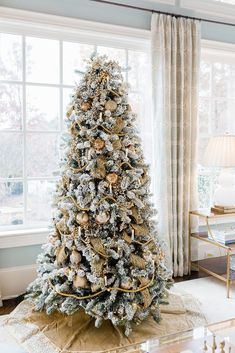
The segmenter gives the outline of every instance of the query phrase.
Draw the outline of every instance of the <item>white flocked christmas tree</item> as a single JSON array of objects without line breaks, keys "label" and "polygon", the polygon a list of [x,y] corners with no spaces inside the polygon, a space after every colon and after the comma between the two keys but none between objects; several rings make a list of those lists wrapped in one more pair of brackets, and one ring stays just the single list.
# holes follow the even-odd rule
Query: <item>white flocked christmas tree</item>
[{"label": "white flocked christmas tree", "polygon": [[167,291],[170,281],[169,273],[164,264],[164,256],[158,237],[155,224],[153,220],[154,210],[150,200],[148,167],[145,163],[140,140],[135,125],[135,117],[128,102],[128,95],[118,63],[101,56],[94,55],[88,62],[87,68],[79,84],[74,91],[71,104],[68,109],[66,120],[68,130],[63,139],[63,156],[61,164],[61,174],[54,197],[55,208],[52,227],[48,240],[38,258],[38,277],[29,287],[29,296],[34,300],[36,310],[44,310],[49,314],[56,310],[69,315],[80,309],[95,318],[95,326],[99,327],[103,320],[110,320],[115,326],[124,326],[126,335],[130,334],[133,323],[138,324],[151,314],[156,321],[160,321],[160,312],[159,305],[166,300]]}]

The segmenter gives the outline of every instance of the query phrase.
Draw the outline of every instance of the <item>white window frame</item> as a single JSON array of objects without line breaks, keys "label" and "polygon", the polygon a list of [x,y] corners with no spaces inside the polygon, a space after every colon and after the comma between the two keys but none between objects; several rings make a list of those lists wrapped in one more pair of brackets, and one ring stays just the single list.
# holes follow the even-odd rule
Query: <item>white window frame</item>
[{"label": "white window frame", "polygon": [[[8,33],[34,36],[53,39],[59,39],[67,41],[72,41],[89,44],[97,44],[107,46],[112,46],[115,40],[115,47],[125,48],[136,50],[150,50],[150,30],[137,29],[126,27],[82,20],[38,13],[33,12],[2,7],[0,7],[0,31]],[[41,244],[45,241],[48,234],[48,228],[40,228],[36,229],[9,230],[0,233],[0,248],[7,248]],[[217,48],[219,50],[234,50],[234,45],[211,41],[203,40],[202,43],[203,50],[209,50]],[[110,35],[112,32],[112,38]]]},{"label": "white window frame", "polygon": [[217,1],[211,0],[180,0],[180,7],[182,8],[189,9],[194,11],[196,15],[201,14],[209,15],[218,17],[222,19],[229,19],[231,23],[235,23],[235,5]]},{"label": "white window frame", "polygon": [[[56,16],[15,9],[0,7],[0,32],[25,36],[32,36],[59,40],[61,44],[64,41],[69,41],[102,46],[106,46],[118,48],[133,50],[148,51],[150,48],[150,31],[100,23],[71,18]],[[8,227],[4,230],[0,232],[0,248],[6,248],[41,244],[45,241],[48,234],[48,228],[28,228],[22,225],[16,229],[9,229]],[[73,87],[69,85],[65,85],[62,81],[62,74],[60,71],[60,80],[59,84],[48,86],[55,86],[61,89]],[[62,55],[62,47],[60,43],[60,55]],[[62,122],[62,114],[60,114],[60,125]],[[23,87],[26,85],[24,78],[23,76]],[[12,182],[17,181],[17,178],[12,178]],[[47,181],[51,178],[45,178]],[[40,178],[32,178],[36,180]]]}]

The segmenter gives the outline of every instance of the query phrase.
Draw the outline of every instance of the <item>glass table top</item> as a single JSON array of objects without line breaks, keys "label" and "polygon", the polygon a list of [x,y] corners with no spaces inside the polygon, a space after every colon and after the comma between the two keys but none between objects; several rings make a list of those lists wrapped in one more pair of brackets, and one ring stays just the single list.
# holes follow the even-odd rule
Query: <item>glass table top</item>
[{"label": "glass table top", "polygon": [[[162,338],[152,338],[140,344],[134,345],[115,351],[115,353],[122,353],[126,352],[131,353],[195,353],[206,352],[203,350],[206,340],[207,349],[207,353],[214,352],[220,353],[221,352],[230,353],[235,353],[235,319],[196,328],[161,337]],[[217,347],[215,351],[212,350],[213,342],[213,336],[214,334]],[[225,341],[224,352],[220,345],[221,341]],[[110,351],[110,353],[114,353],[114,351]]]}]

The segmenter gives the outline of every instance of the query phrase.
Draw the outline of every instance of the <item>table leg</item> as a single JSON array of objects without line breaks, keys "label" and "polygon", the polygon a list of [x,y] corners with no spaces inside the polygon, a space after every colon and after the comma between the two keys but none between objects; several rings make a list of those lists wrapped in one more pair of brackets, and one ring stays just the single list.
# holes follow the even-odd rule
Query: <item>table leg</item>
[{"label": "table leg", "polygon": [[227,255],[227,276],[226,280],[227,294],[227,298],[229,298],[230,292],[230,253],[228,250]]},{"label": "table leg", "polygon": [[188,272],[190,276],[191,274],[191,215],[189,212],[188,228]]}]

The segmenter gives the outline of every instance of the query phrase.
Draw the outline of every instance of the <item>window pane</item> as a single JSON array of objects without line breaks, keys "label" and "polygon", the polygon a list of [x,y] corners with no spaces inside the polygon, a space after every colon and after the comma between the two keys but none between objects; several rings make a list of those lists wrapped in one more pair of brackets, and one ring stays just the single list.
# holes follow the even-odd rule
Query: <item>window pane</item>
[{"label": "window pane", "polygon": [[71,97],[74,92],[74,89],[70,88],[67,88],[63,89],[63,113],[64,129],[66,126],[65,122],[66,118],[66,113],[69,105],[72,99]]},{"label": "window pane", "polygon": [[202,61],[200,67],[200,79],[199,84],[200,82],[199,92],[200,96],[205,97],[209,97],[211,93],[211,79],[210,81],[211,75],[211,64],[205,61]]},{"label": "window pane", "polygon": [[0,54],[1,52],[0,59],[0,80],[13,80],[15,81],[22,80],[22,36],[0,33]]},{"label": "window pane", "polygon": [[86,63],[85,59],[88,59],[90,56],[94,51],[94,46],[92,45],[68,42],[63,42],[63,80],[64,84],[70,85],[74,85],[74,83],[79,81],[81,77],[82,76],[74,71],[78,69],[82,71],[86,68]]},{"label": "window pane", "polygon": [[27,162],[27,176],[32,177],[38,177],[42,176],[44,177],[53,176],[56,171],[57,173],[58,167],[59,158],[58,141],[58,135],[51,133],[28,133],[26,136],[26,140]]},{"label": "window pane", "polygon": [[141,115],[143,116],[144,105],[143,103],[141,94],[137,93],[129,93],[128,97],[128,101],[131,106],[132,112],[136,114],[137,114],[137,119],[138,121]]},{"label": "window pane", "polygon": [[0,226],[13,225],[23,224],[23,216],[24,212],[23,207],[23,182],[0,182]]},{"label": "window pane", "polygon": [[224,134],[231,131],[229,131],[228,116],[228,101],[224,99],[216,99],[214,102],[214,106],[212,118],[212,133],[213,135],[220,134]]},{"label": "window pane", "polygon": [[133,90],[145,90],[150,82],[146,79],[146,75],[148,78],[149,74],[149,58],[147,53],[132,51],[128,51],[128,67],[130,67],[130,69],[128,72],[128,81],[130,85]]},{"label": "window pane", "polygon": [[200,136],[208,136],[210,133],[211,126],[210,125],[210,117],[211,115],[210,110],[211,100],[207,98],[203,97],[201,97],[199,101],[199,132]]},{"label": "window pane", "polygon": [[27,86],[26,93],[26,123],[27,129],[32,130],[59,130],[59,88],[50,87],[32,86]]},{"label": "window pane", "polygon": [[55,181],[39,180],[34,181],[28,181],[27,186],[27,224],[33,226],[42,223],[48,225],[51,217],[52,207],[51,209],[52,199],[52,195],[55,190]]},{"label": "window pane", "polygon": [[217,62],[218,63],[214,63],[213,68],[213,94],[217,97],[226,97],[228,93],[228,77],[230,76],[230,72],[229,65]]},{"label": "window pane", "polygon": [[118,62],[121,67],[126,67],[126,54],[124,49],[113,48],[101,46],[98,46],[97,48],[97,52],[102,55],[107,55],[107,56],[110,60],[114,60]]},{"label": "window pane", "polygon": [[30,37],[26,37],[26,79],[28,82],[51,83],[59,83],[59,41],[55,40]]},{"label": "window pane", "polygon": [[23,138],[22,134],[18,133],[6,133],[1,132],[0,135],[0,177],[5,177],[9,178],[16,177],[22,177],[23,171]]},{"label": "window pane", "polygon": [[18,130],[22,129],[22,86],[19,84],[0,84],[0,113],[1,111],[0,118],[0,130],[9,130],[11,129]]}]

